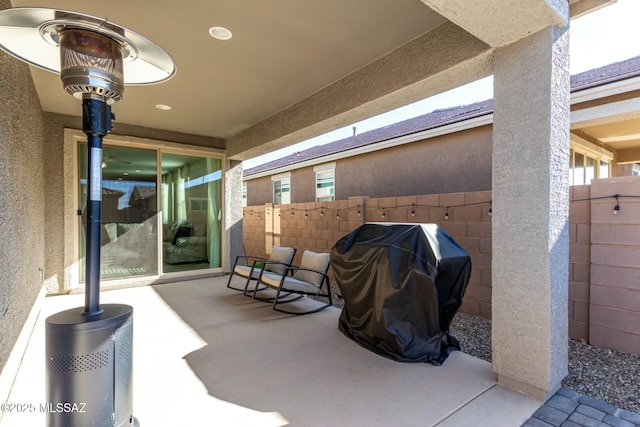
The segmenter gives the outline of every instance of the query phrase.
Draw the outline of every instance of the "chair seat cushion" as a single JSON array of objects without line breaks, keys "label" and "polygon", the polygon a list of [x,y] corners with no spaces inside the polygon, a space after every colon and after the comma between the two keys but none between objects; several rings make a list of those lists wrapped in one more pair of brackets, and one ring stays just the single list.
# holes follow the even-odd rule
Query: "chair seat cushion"
[{"label": "chair seat cushion", "polygon": [[250,266],[236,265],[234,269],[234,273],[238,275],[243,277],[248,278],[251,273],[251,279],[257,280],[259,276],[261,269],[257,268],[254,268],[252,273],[251,271],[252,267]]},{"label": "chair seat cushion", "polygon": [[[284,280],[282,287],[282,291],[290,291],[297,292],[315,294],[319,292],[319,288],[310,283],[287,276]],[[282,276],[279,276],[271,274],[263,274],[262,282],[272,287],[277,288],[279,287]]]},{"label": "chair seat cushion", "polygon": [[282,278],[282,275],[273,273],[266,271],[264,271],[262,275],[261,282],[266,285],[275,289],[276,289],[280,286],[280,282]]}]

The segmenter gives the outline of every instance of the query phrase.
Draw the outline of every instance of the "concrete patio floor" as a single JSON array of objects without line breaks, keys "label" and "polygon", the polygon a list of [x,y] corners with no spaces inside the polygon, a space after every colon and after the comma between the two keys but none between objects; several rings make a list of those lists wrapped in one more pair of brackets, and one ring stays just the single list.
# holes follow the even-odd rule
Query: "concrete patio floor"
[{"label": "concrete patio floor", "polygon": [[[142,427],[212,426],[436,426],[519,426],[541,406],[540,402],[497,385],[489,363],[455,351],[441,367],[394,362],[367,351],[340,333],[337,326],[340,310],[332,307],[308,316],[290,316],[273,311],[268,304],[245,297],[239,292],[226,288],[227,276],[190,281],[101,292],[101,303],[125,303],[134,307],[133,401],[134,414]],[[84,304],[84,295],[45,297],[18,370],[7,403],[33,404],[36,410],[30,413],[4,412],[0,427],[45,426],[45,414],[38,409],[45,399],[44,321],[49,315]]]}]

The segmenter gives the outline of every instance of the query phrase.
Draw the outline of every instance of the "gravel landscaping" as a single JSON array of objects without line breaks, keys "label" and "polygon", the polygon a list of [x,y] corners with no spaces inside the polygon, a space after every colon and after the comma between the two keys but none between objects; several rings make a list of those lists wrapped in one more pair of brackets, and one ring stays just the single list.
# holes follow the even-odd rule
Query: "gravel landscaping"
[{"label": "gravel landscaping", "polygon": [[[573,339],[569,341],[569,375],[563,380],[562,385],[584,395],[590,396],[629,411],[640,413],[640,355],[627,353],[589,345]],[[451,334],[458,339],[464,352],[487,361],[491,362],[491,320],[459,312],[454,319],[451,328]]]}]

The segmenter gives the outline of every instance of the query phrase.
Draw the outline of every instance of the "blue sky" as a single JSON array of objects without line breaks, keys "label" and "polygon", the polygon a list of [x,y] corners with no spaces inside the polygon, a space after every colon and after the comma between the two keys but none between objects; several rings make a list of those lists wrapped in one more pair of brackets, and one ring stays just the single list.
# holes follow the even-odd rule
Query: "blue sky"
[{"label": "blue sky", "polygon": [[[637,21],[640,16],[640,0],[618,0],[612,5],[608,6],[572,21],[570,37],[571,42],[570,65],[571,75],[640,55],[640,25]],[[468,104],[493,98],[493,80],[491,76],[389,112],[345,127],[270,153],[242,162],[245,170],[263,163],[287,156],[291,153],[327,143],[351,136],[353,132],[352,127],[357,127],[357,132],[361,133],[378,128],[439,109]]]}]

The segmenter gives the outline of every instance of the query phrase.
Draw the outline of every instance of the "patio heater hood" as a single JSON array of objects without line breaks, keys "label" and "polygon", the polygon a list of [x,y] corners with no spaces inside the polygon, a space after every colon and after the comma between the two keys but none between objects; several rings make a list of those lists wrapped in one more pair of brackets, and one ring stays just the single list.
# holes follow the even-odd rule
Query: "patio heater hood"
[{"label": "patio heater hood", "polygon": [[[169,54],[150,40],[130,30],[113,23],[108,20],[76,12],[43,8],[13,8],[0,11],[0,48],[11,55],[29,64],[50,72],[61,74],[65,90],[82,100],[82,93],[94,93],[111,103],[122,99],[125,85],[145,85],[159,83],[169,79],[176,73],[176,65]],[[74,36],[64,37],[65,30],[72,30]]]},{"label": "patio heater hood", "polygon": [[[83,132],[87,135],[89,149],[87,177],[85,306],[55,314],[46,319],[47,401],[51,409],[47,414],[47,427],[69,427],[92,426],[119,427],[140,425],[132,413],[132,307],[121,304],[99,305],[101,208],[102,188],[102,140],[111,130],[111,104],[122,100],[126,84],[139,85],[158,83],[173,77],[176,70],[175,63],[169,54],[149,40],[107,20],[75,12],[43,8],[14,8],[0,11],[0,49],[25,62],[48,71],[60,74],[65,91],[82,101]],[[59,407],[84,409],[57,411]]]}]

